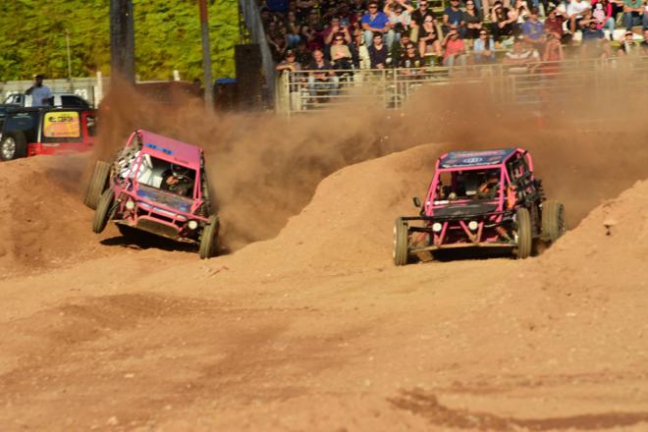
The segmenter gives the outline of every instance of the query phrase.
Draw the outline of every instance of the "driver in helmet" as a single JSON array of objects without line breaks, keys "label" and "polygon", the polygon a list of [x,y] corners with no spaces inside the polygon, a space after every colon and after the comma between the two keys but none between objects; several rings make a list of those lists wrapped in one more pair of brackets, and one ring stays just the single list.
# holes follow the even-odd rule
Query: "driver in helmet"
[{"label": "driver in helmet", "polygon": [[479,199],[492,199],[496,198],[498,194],[500,177],[498,171],[490,171],[487,176],[487,179],[479,187],[476,196]]},{"label": "driver in helmet", "polygon": [[162,190],[166,190],[184,196],[189,196],[189,193],[193,186],[193,181],[190,175],[190,169],[174,164],[172,164],[170,169],[164,172],[162,183],[160,187]]}]

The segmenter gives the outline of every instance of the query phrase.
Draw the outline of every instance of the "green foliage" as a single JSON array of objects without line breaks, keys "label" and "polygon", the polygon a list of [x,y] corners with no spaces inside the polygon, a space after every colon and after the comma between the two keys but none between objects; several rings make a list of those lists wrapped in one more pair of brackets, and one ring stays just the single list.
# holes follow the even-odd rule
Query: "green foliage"
[{"label": "green foliage", "polygon": [[[75,77],[92,75],[98,71],[110,76],[110,33],[109,22],[110,0],[11,0],[3,3],[3,10],[0,14],[0,81],[30,79],[35,73],[44,73],[50,78],[65,78],[68,74],[66,31],[69,35],[72,73]],[[182,79],[203,78],[202,65],[201,25],[197,0],[179,0],[175,2],[164,2],[157,0],[133,0],[134,10],[136,71],[141,80],[170,79],[174,69],[179,70]],[[238,2],[234,0],[208,0],[208,6],[212,64],[212,73],[214,78],[234,76],[234,46],[239,40],[239,19]]]}]

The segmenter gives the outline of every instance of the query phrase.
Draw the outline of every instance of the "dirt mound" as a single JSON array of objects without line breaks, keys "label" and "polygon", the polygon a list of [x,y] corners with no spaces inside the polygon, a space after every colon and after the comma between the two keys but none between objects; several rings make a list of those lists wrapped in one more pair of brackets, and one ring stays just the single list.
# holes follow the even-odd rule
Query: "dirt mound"
[{"label": "dirt mound", "polygon": [[91,223],[94,212],[81,204],[85,186],[81,179],[88,160],[87,156],[67,157],[35,157],[0,164],[0,180],[3,186],[0,196],[0,277],[10,277],[73,265],[83,261],[119,254],[127,244],[119,240],[119,233],[112,227],[99,237],[91,232]]}]

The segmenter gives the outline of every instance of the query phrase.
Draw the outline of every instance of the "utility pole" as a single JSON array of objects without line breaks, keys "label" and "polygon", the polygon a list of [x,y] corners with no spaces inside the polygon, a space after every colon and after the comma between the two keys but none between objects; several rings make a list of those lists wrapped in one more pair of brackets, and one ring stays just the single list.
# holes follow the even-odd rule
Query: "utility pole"
[{"label": "utility pole", "polygon": [[133,9],[132,0],[110,0],[110,26],[111,48],[111,78],[115,78],[118,76],[130,83],[135,83],[134,50],[134,32]]},{"label": "utility pole", "polygon": [[70,81],[71,83],[72,77],[71,60],[70,45],[69,30],[66,29],[66,41],[67,53],[68,73],[68,81]]},{"label": "utility pole", "polygon": [[206,0],[199,0],[201,26],[202,40],[203,65],[204,73],[204,97],[205,107],[208,112],[212,112],[214,108],[213,95],[213,88],[212,67],[209,35],[208,14]]}]

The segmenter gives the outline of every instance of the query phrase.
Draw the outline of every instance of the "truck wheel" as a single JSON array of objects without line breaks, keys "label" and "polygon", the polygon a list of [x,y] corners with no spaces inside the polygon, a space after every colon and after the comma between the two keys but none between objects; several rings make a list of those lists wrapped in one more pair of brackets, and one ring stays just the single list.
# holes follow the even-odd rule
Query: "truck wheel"
[{"label": "truck wheel", "polygon": [[393,258],[395,266],[402,266],[408,264],[409,252],[408,227],[406,220],[405,222],[400,217],[396,219],[394,227],[393,252]]},{"label": "truck wheel", "polygon": [[93,221],[93,231],[96,233],[101,233],[105,228],[110,217],[109,213],[113,203],[114,199],[114,194],[112,189],[108,189],[104,191],[99,200],[95,213]]},{"label": "truck wheel", "polygon": [[0,143],[0,159],[3,161],[7,161],[27,157],[27,143],[25,135],[21,132],[17,131],[15,132],[9,132],[5,135]]},{"label": "truck wheel", "polygon": [[531,255],[533,243],[532,226],[531,217],[527,208],[519,208],[516,213],[517,227],[517,245],[516,254],[517,258],[523,259],[528,257]]},{"label": "truck wheel", "polygon": [[200,241],[199,254],[201,259],[206,259],[211,257],[215,255],[217,251],[217,247],[219,228],[219,220],[217,216],[210,216],[207,224],[204,228],[201,237]]},{"label": "truck wheel", "polygon": [[566,230],[564,206],[556,201],[551,200],[543,202],[542,206],[542,235],[544,239],[550,243],[554,242],[564,234]]},{"label": "truck wheel", "polygon": [[111,165],[104,161],[97,161],[94,167],[89,181],[84,200],[85,205],[92,209],[96,209],[100,198],[108,185],[108,179],[111,167]]}]

